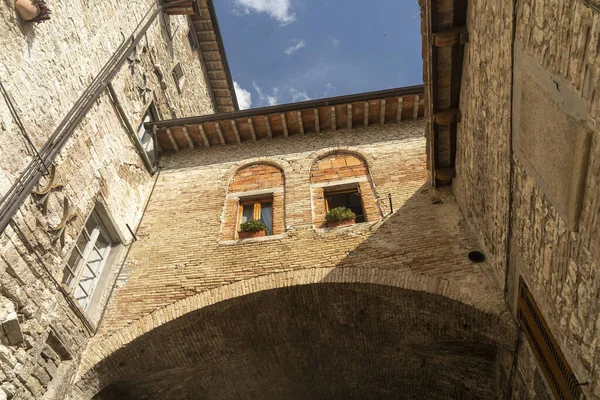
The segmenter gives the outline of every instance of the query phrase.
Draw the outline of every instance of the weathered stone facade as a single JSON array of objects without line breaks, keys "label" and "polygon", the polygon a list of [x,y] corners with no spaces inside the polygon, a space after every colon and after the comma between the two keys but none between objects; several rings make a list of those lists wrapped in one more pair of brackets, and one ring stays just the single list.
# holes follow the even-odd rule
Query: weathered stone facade
[{"label": "weathered stone facade", "polygon": [[[54,162],[55,184],[46,199],[43,195],[30,195],[0,238],[0,399],[63,398],[77,369],[82,353],[102,311],[101,304],[94,314],[86,314],[61,283],[64,266],[87,219],[98,204],[108,214],[123,247],[132,242],[128,226],[135,230],[152,186],[151,175],[134,146],[133,136],[152,100],[160,118],[211,113],[215,110],[210,99],[198,53],[191,49],[187,36],[189,26],[186,17],[158,15],[128,60],[114,73],[110,82],[114,88],[116,100],[104,89],[89,109]],[[143,0],[123,4],[114,1],[70,2],[52,2],[52,19],[40,25],[26,23],[17,16],[12,3],[6,2],[0,7],[2,59],[0,63],[0,78],[4,95],[0,101],[1,157],[0,194],[4,196],[23,170],[37,156],[25,139],[24,131],[38,150],[42,148],[81,94],[121,45],[140,30],[156,7],[156,2]],[[100,302],[105,304],[125,251],[121,251],[106,275]],[[187,81],[180,94],[171,76],[172,66],[180,62]],[[65,199],[73,216],[67,222],[62,243],[55,228],[63,218]],[[51,178],[51,168],[37,187],[42,189]],[[123,118],[134,128],[132,133]]]},{"label": "weathered stone facade", "polygon": [[473,1],[469,3],[468,16],[469,41],[465,47],[463,74],[461,92],[461,108],[462,120],[458,126],[456,165],[456,177],[453,183],[453,189],[462,211],[481,241],[495,270],[495,275],[499,285],[504,285],[508,226],[509,222],[510,190],[510,124],[512,33],[511,27],[513,1]]},{"label": "weathered stone facade", "polygon": [[[457,172],[453,188],[461,208],[501,275],[506,272],[507,300],[516,316],[518,278],[522,276],[535,298],[550,329],[587,396],[593,398],[600,396],[597,343],[599,306],[597,279],[600,257],[598,234],[598,189],[600,148],[598,144],[600,71],[598,46],[600,35],[600,14],[579,1],[528,1],[470,2],[468,16],[469,42],[466,48],[461,90],[461,111],[463,116],[458,135]],[[528,341],[523,337],[514,373],[513,398],[546,398],[550,392]]]}]

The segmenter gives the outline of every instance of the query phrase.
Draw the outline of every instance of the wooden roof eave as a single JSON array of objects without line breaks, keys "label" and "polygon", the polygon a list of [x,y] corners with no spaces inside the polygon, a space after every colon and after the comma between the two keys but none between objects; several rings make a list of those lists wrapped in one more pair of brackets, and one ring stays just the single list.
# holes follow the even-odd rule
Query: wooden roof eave
[{"label": "wooden roof eave", "polygon": [[467,0],[421,0],[425,92],[427,96],[426,135],[428,142],[427,150],[428,162],[431,183],[435,186],[450,184],[455,173],[456,140],[457,126],[461,116],[459,108],[462,62],[465,44],[468,40],[468,33],[466,25]]},{"label": "wooden roof eave", "polygon": [[236,145],[246,142],[252,142],[263,139],[268,140],[279,137],[285,138],[296,135],[325,133],[341,129],[357,129],[365,126],[394,123],[424,117],[423,85],[415,86],[325,99],[210,115],[146,123],[145,128],[151,130],[156,129],[156,137],[161,148],[167,152],[173,151],[177,152],[183,149],[197,149],[215,146]]},{"label": "wooden roof eave", "polygon": [[214,107],[217,112],[229,112],[238,110],[239,107],[223,42],[214,5],[212,0],[197,0],[198,6],[201,12],[189,16],[191,28],[194,33],[199,55],[201,60],[203,70]]}]

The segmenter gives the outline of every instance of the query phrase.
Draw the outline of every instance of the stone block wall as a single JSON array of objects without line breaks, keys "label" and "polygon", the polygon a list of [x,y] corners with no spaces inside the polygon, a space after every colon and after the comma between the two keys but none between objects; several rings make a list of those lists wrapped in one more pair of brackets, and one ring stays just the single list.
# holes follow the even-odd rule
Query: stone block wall
[{"label": "stone block wall", "polygon": [[[514,155],[511,260],[509,284],[511,300],[515,299],[518,275],[522,275],[543,312],[544,317],[587,396],[594,398],[600,396],[600,379],[598,349],[600,302],[597,276],[600,272],[600,243],[598,233],[600,186],[600,102],[600,15],[578,1],[525,0],[519,3],[516,16],[515,61],[515,78],[524,83],[515,88],[513,139],[515,146]],[[550,123],[530,128],[524,120],[531,105],[521,101],[534,90],[546,96],[550,105],[536,113]],[[543,129],[542,135],[552,138],[557,144],[551,142],[524,149],[533,129]],[[519,371],[529,383],[529,390],[534,392],[538,373],[519,365]],[[582,148],[578,147],[577,140],[582,131],[590,131],[591,140]],[[575,184],[583,176],[582,198],[574,197]],[[579,170],[575,166],[587,152],[589,163]],[[578,202],[581,210],[579,215],[572,211]],[[552,172],[552,164],[561,166],[560,170]],[[518,362],[527,363],[528,356]],[[550,160],[547,166],[541,160]],[[525,82],[535,86],[530,89]]]},{"label": "stone block wall", "polygon": [[[515,314],[518,278],[523,276],[554,336],[587,395],[594,398],[600,396],[597,348],[599,301],[596,275],[600,264],[600,242],[598,238],[600,155],[599,139],[600,15],[579,0],[525,0],[517,2],[470,2],[468,23],[469,41],[465,51],[461,97],[462,121],[459,126],[457,172],[453,190],[466,217],[497,267],[499,280],[506,270],[507,300]],[[546,398],[548,389],[528,341],[523,338],[514,373],[512,398]],[[581,132],[588,132],[589,142],[580,142]],[[577,181],[583,182],[578,193]],[[589,163],[578,166],[589,157]]]},{"label": "stone block wall", "polygon": [[[43,196],[30,195],[0,238],[0,398],[19,399],[50,397],[59,398],[70,384],[84,348],[98,319],[86,318],[74,300],[60,284],[63,267],[84,224],[96,204],[102,203],[124,244],[129,245],[131,238],[127,225],[133,229],[138,225],[151,189],[152,179],[136,149],[112,98],[104,91],[89,110],[55,161],[56,181],[60,186],[50,191],[46,211],[38,203]],[[51,20],[39,25],[23,23],[15,13],[13,3],[5,2],[0,7],[0,46],[3,56],[0,65],[0,79],[6,95],[0,98],[0,196],[4,194],[35,155],[19,128],[20,122],[38,149],[42,147],[87,86],[106,63],[125,38],[130,38],[136,27],[155,3],[150,1],[119,2],[113,1],[56,1],[49,4],[53,12]],[[161,17],[156,19],[130,59],[117,72],[112,80],[117,96],[131,125],[136,129],[150,102],[154,101],[160,117],[199,115],[214,112],[198,56],[191,48],[187,36],[188,22],[185,17]],[[63,246],[54,229],[61,221],[66,198],[74,215],[66,226]],[[180,95],[169,72],[177,62],[181,62],[187,82]],[[115,261],[108,279],[114,281],[122,258]],[[38,190],[49,182],[49,174],[38,184]],[[63,349],[57,358],[53,356],[57,347]],[[105,303],[109,292],[101,295]]]},{"label": "stone block wall", "polygon": [[506,269],[507,237],[509,220],[510,176],[510,128],[512,33],[513,0],[486,0],[482,1],[469,1],[468,7],[467,24],[469,32],[469,42],[465,45],[460,106],[462,120],[458,125],[457,139],[456,176],[453,182],[453,191],[468,222],[477,234],[494,268],[495,277],[500,285],[504,285],[504,277]]}]

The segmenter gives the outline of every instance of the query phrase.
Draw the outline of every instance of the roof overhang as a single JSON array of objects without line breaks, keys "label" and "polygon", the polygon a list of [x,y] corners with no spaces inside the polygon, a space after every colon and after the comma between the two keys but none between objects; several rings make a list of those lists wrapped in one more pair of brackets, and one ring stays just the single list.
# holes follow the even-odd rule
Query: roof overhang
[{"label": "roof overhang", "polygon": [[367,126],[397,123],[407,120],[416,120],[424,116],[425,110],[423,85],[415,86],[288,104],[226,113],[146,123],[145,128],[151,131],[155,130],[157,142],[162,152],[175,152],[185,149],[209,148],[215,146],[235,145],[264,139],[283,138],[301,135],[347,129],[361,128]]},{"label": "roof overhang", "polygon": [[200,8],[200,13],[195,12],[189,16],[192,27],[193,26],[208,86],[216,108],[217,113],[237,111],[239,108],[222,38],[213,2],[212,0],[197,0],[196,5]]},{"label": "roof overhang", "polygon": [[451,183],[455,173],[455,164],[457,125],[461,117],[459,106],[464,45],[468,40],[468,34],[466,26],[467,10],[467,0],[420,0],[422,24],[425,93],[426,99],[426,134],[428,142],[427,152],[431,183],[435,186]]}]

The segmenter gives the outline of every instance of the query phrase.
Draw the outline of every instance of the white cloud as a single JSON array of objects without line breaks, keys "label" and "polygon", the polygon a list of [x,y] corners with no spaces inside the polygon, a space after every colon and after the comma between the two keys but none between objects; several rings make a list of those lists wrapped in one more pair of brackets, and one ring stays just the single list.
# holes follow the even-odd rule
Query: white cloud
[{"label": "white cloud", "polygon": [[283,52],[289,56],[296,53],[302,48],[303,48],[307,45],[306,44],[304,40],[295,38],[290,41],[294,44],[283,51]]},{"label": "white cloud", "polygon": [[240,109],[242,110],[251,108],[252,104],[252,96],[250,92],[242,88],[241,87],[235,80],[234,83],[234,87]]},{"label": "white cloud", "polygon": [[323,96],[325,97],[330,95],[337,91],[336,87],[330,83],[327,83],[326,88],[326,89]]},{"label": "white cloud", "polygon": [[294,22],[296,18],[294,13],[292,11],[291,0],[234,0],[237,11],[246,14],[252,12],[261,13],[265,13],[276,20],[282,25],[286,25]]},{"label": "white cloud", "polygon": [[293,102],[304,101],[308,101],[312,99],[308,96],[306,91],[302,92],[294,88],[290,88],[290,92],[292,95],[292,100]]},{"label": "white cloud", "polygon": [[257,93],[258,96],[260,101],[260,105],[262,106],[266,105],[270,106],[277,105],[278,103],[278,98],[279,88],[277,87],[273,88],[272,91],[272,95],[265,95],[262,90],[257,84],[256,82],[253,82],[253,87]]},{"label": "white cloud", "polygon": [[333,47],[337,48],[340,44],[340,40],[334,37],[330,37],[328,38]]}]

